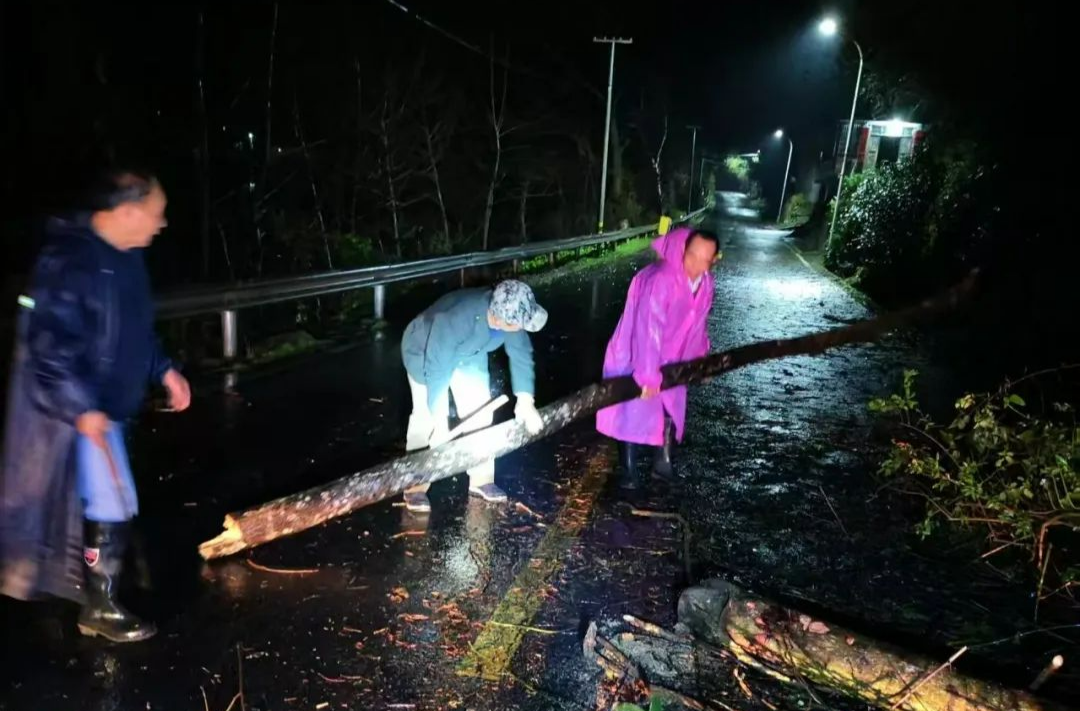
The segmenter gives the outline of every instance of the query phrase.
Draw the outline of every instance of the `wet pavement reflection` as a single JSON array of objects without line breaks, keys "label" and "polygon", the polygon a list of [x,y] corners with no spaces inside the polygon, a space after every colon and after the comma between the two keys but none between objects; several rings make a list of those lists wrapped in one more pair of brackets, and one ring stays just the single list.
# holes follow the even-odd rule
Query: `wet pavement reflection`
[{"label": "wet pavement reflection", "polygon": [[[133,451],[152,556],[153,592],[131,590],[132,606],[155,617],[162,632],[149,643],[124,647],[82,639],[74,631],[75,609],[61,603],[0,604],[6,663],[0,683],[0,709],[113,711],[227,708],[242,688],[245,709],[591,709],[598,675],[581,662],[580,633],[589,620],[625,613],[671,625],[678,593],[687,583],[682,526],[673,520],[635,516],[605,480],[616,450],[584,422],[498,461],[497,479],[512,497],[509,506],[491,506],[468,497],[463,475],[433,485],[431,515],[417,518],[391,500],[232,559],[205,564],[196,555],[196,544],[219,533],[223,513],[363,469],[401,453],[409,403],[397,340],[411,313],[393,312],[386,338],[305,358],[268,376],[239,378],[236,397],[204,392],[183,417],[148,416],[135,435]],[[932,630],[922,643],[943,644],[962,631],[951,625],[985,579],[980,568],[952,575],[946,562],[911,550],[909,506],[877,493],[867,400],[892,388],[904,366],[923,369],[925,390],[948,393],[947,375],[935,371],[918,336],[901,332],[876,345],[846,348],[817,358],[795,358],[747,367],[696,389],[691,395],[688,440],[679,451],[677,482],[652,484],[640,508],[679,513],[692,524],[692,576],[721,573],[763,592],[826,606],[899,633]],[[725,242],[710,329],[714,349],[822,330],[869,313],[842,288],[800,261],[780,232],[756,228],[740,197],[727,195],[727,213],[714,221]],[[651,256],[646,253],[531,278],[552,317],[536,340],[538,404],[543,404],[597,380],[607,338],[619,317],[629,279]],[[471,677],[475,641],[484,633],[504,646],[484,658],[499,680]],[[505,363],[495,360],[495,387],[508,388]],[[520,634],[490,634],[501,625]],[[990,631],[1007,620],[983,620]]]}]

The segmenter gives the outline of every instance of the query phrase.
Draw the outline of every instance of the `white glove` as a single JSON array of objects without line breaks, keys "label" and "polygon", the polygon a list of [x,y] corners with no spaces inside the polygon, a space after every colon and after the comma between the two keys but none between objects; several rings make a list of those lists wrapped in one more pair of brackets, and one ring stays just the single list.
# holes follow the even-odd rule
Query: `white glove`
[{"label": "white glove", "polygon": [[522,393],[517,395],[517,400],[515,408],[515,420],[520,423],[524,424],[529,434],[535,435],[542,431],[544,424],[543,419],[535,406],[534,396]]}]

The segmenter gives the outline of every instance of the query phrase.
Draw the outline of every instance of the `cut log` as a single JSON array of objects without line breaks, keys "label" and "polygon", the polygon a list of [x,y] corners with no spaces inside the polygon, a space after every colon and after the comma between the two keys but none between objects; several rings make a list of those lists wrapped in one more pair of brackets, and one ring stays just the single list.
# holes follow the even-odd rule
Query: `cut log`
[{"label": "cut log", "polygon": [[805,679],[886,709],[909,711],[1065,711],[1064,707],[1022,691],[1006,689],[993,683],[958,673],[952,666],[963,650],[945,662],[910,654],[887,644],[750,594],[725,581],[713,581],[684,591],[678,603],[679,620],[704,642],[730,650],[741,662],[760,669],[781,680]]},{"label": "cut log", "polygon": [[[550,435],[603,408],[639,397],[640,389],[631,377],[620,377],[589,386],[540,410],[545,426],[541,432],[533,436],[514,420],[493,426],[432,449],[413,453],[349,476],[242,511],[226,515],[223,533],[198,547],[203,559],[223,557],[299,532],[400,493],[409,487],[446,478]],[[758,362],[797,355],[814,355],[842,345],[873,341],[900,326],[913,324],[955,307],[973,291],[976,272],[951,289],[916,306],[832,330],[785,340],[757,342],[688,362],[663,367],[663,388],[700,383],[723,373]]]}]

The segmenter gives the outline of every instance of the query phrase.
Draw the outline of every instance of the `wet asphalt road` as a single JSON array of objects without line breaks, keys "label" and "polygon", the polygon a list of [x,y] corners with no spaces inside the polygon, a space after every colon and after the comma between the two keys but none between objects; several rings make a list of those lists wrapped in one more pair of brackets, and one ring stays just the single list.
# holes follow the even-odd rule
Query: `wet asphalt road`
[{"label": "wet asphalt road", "polygon": [[[686,576],[679,527],[672,521],[634,517],[605,483],[615,448],[594,434],[588,421],[499,461],[496,479],[529,510],[489,506],[467,498],[462,476],[434,486],[434,513],[420,520],[387,502],[234,559],[202,565],[195,544],[218,533],[224,512],[334,478],[393,456],[400,450],[409,401],[395,340],[406,320],[402,313],[383,340],[303,359],[273,375],[240,381],[238,398],[205,393],[186,416],[149,415],[132,443],[153,567],[154,595],[131,590],[132,605],[158,619],[161,633],[146,645],[118,646],[83,639],[74,634],[74,609],[62,604],[0,605],[6,659],[0,709],[71,710],[226,709],[242,685],[248,709],[592,709],[598,676],[581,662],[579,634],[590,619],[608,620],[625,611],[669,626]],[[928,346],[912,334],[900,334],[874,345],[747,367],[692,392],[688,443],[680,450],[679,482],[653,485],[641,507],[680,514],[694,523],[692,575],[722,574],[769,594],[848,613],[866,629],[935,651],[964,635],[990,635],[1017,622],[998,613],[978,619],[979,629],[955,629],[981,595],[992,594],[996,609],[1025,606],[1023,595],[989,581],[984,568],[963,569],[912,546],[910,506],[877,492],[867,400],[894,387],[904,366],[924,370],[923,389],[950,396],[949,375],[934,370]],[[834,282],[803,263],[778,232],[756,229],[736,212],[716,221],[727,242],[709,327],[714,349],[830,328],[869,311]],[[553,318],[536,340],[539,402],[544,403],[594,381],[631,275],[648,258],[643,255],[589,269],[571,269],[532,280]],[[493,639],[502,662],[469,650],[479,637]],[[480,668],[497,670],[498,683],[468,675]],[[796,709],[800,700],[776,692],[773,702]],[[711,692],[734,693],[720,680]]]}]

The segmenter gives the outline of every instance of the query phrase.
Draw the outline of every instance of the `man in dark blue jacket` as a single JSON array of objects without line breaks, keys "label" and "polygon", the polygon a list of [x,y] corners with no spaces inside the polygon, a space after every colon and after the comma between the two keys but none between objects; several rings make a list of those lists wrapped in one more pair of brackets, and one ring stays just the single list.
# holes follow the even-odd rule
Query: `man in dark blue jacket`
[{"label": "man in dark blue jacket", "polygon": [[139,412],[150,380],[165,386],[173,410],[182,411],[191,403],[189,385],[163,354],[155,337],[153,302],[142,252],[165,225],[166,195],[155,177],[128,171],[104,174],[91,194],[92,212],[66,220],[50,220],[45,244],[34,269],[28,293],[19,299],[21,306],[8,407],[0,483],[0,592],[21,600],[53,595],[83,603],[77,626],[83,634],[127,643],[153,636],[156,627],[133,616],[116,599],[132,520],[139,508],[123,438],[124,423]]},{"label": "man in dark blue jacket", "polygon": [[[402,354],[411,390],[413,407],[408,426],[406,449],[412,451],[442,443],[448,434],[449,396],[452,392],[459,419],[466,419],[491,399],[488,354],[503,347],[509,359],[512,388],[517,400],[514,416],[534,434],[544,426],[534,402],[534,371],[533,350],[528,333],[541,330],[547,321],[547,312],[538,305],[531,289],[520,281],[507,280],[492,289],[464,289],[445,295],[414,319],[406,329],[402,341]],[[494,482],[494,460],[468,471],[470,492],[490,502],[506,502],[507,496]],[[405,503],[408,510],[421,513],[431,511],[426,484],[405,491]],[[491,424],[491,415],[470,420],[468,430],[483,429]]]}]

